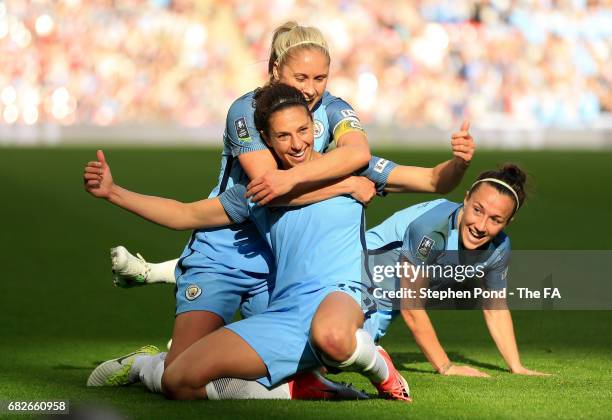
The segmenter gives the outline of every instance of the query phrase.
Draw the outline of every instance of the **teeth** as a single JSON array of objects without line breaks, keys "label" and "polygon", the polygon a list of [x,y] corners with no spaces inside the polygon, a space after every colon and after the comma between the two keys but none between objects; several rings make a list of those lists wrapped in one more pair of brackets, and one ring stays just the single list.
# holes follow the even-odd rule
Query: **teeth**
[{"label": "teeth", "polygon": [[476,234],[470,230],[469,231],[471,236],[479,240],[479,239],[483,238],[482,237]]}]

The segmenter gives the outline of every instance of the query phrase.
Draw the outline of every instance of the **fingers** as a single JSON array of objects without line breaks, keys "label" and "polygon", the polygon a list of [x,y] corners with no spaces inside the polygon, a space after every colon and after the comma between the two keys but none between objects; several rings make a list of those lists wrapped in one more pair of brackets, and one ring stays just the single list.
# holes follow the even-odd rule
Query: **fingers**
[{"label": "fingers", "polygon": [[101,150],[97,150],[96,155],[98,160],[102,165],[106,165],[106,158],[105,160],[104,152]]},{"label": "fingers", "polygon": [[266,191],[261,191],[252,196],[250,196],[250,198],[253,203],[257,203],[261,205],[263,205],[262,202],[262,200],[266,199],[269,195],[270,194]]},{"label": "fingers", "polygon": [[460,131],[456,132],[454,132],[451,136],[452,139],[459,138],[463,137],[471,139],[472,138],[469,132],[470,124],[469,120],[464,120],[460,128]]},{"label": "fingers", "polygon": [[534,376],[551,376],[551,374],[537,371],[528,370],[526,373],[527,375]]},{"label": "fingers", "polygon": [[251,185],[250,183],[248,188],[247,187],[246,198],[248,198],[254,196],[258,194],[266,189],[266,186],[263,184],[257,184],[252,187],[250,185]]},{"label": "fingers", "polygon": [[271,202],[274,198],[270,193],[269,195],[268,195],[260,201],[257,202],[258,205],[263,206],[264,206]]},{"label": "fingers", "polygon": [[263,183],[263,177],[259,177],[251,181],[247,186],[247,190],[249,190]]},{"label": "fingers", "polygon": [[91,173],[85,173],[83,177],[85,181],[86,180],[94,180],[101,181],[102,179],[102,178],[99,174]]},{"label": "fingers", "polygon": [[95,166],[87,165],[84,170],[85,173],[93,173],[101,175],[103,172],[103,171],[99,166]]},{"label": "fingers", "polygon": [[467,131],[458,131],[460,132],[455,132],[451,134],[451,139],[457,139],[461,138],[472,139],[472,138],[469,132]]},{"label": "fingers", "polygon": [[455,144],[457,145],[453,145],[452,148],[453,152],[468,152],[473,151],[474,147],[472,145],[462,144]]}]

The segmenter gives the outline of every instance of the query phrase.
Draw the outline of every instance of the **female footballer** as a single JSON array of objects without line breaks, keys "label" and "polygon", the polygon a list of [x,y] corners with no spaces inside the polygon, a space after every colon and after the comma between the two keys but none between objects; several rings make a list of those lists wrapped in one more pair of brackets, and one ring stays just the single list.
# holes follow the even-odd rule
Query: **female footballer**
[{"label": "female footballer", "polygon": [[[375,268],[395,264],[398,260],[404,268],[400,277],[392,278],[387,282],[386,289],[397,289],[398,285],[419,292],[414,300],[394,301],[386,295],[384,281],[380,281],[381,289],[375,293],[379,310],[369,321],[368,330],[377,341],[385,334],[393,317],[400,312],[425,356],[437,372],[444,375],[484,376],[488,374],[471,367],[455,365],[450,360],[439,341],[425,309],[425,302],[419,298],[421,289],[444,290],[461,288],[465,278],[456,274],[446,277],[442,274],[443,270],[432,270],[435,274],[426,277],[424,269],[420,271],[413,269],[419,266],[426,267],[453,268],[466,263],[482,271],[472,274],[472,279],[480,278],[485,289],[495,291],[505,289],[510,251],[510,240],[503,230],[513,220],[526,198],[525,188],[526,174],[514,164],[507,164],[498,169],[481,173],[466,194],[463,203],[455,203],[443,199],[422,203],[399,211],[379,225],[369,230],[366,234],[370,267],[376,272]],[[525,368],[521,363],[515,337],[511,315],[503,298],[485,300],[483,308],[484,316],[489,332],[512,374],[543,375],[543,373]]]},{"label": "female footballer", "polygon": [[[314,151],[324,152],[333,141],[337,147],[322,157],[285,170],[278,169],[276,160],[260,137],[253,120],[253,92],[247,93],[232,104],[227,116],[221,167],[218,183],[209,196],[215,197],[237,184],[248,185],[247,194],[260,204],[301,205],[348,193],[365,202],[373,196],[373,187],[361,177],[348,176],[368,164],[370,154],[365,135],[355,112],[347,103],[325,91],[329,69],[330,59],[326,41],[316,28],[300,26],[290,22],[278,28],[274,33],[268,67],[271,84],[282,82],[299,89],[308,103],[314,122]],[[201,337],[230,322],[242,301],[254,312],[261,312],[267,305],[269,276],[274,269],[273,259],[264,240],[250,221],[228,227],[195,229],[180,258],[160,265],[177,278],[177,305],[172,346],[165,362],[167,366],[184,350]],[[443,163],[433,168],[404,167],[401,177],[402,185],[410,190],[446,192],[458,184],[467,166],[464,159],[458,158]],[[117,284],[125,283],[133,272],[130,256],[123,247],[114,251]],[[458,156],[468,153],[472,143],[465,125],[462,133],[452,140],[453,150]],[[134,277],[144,281],[154,281],[154,270]]]},{"label": "female footballer", "polygon": [[[201,338],[176,357],[174,362],[166,366],[158,387],[169,397],[175,399],[198,399],[207,397],[207,385],[214,380],[227,377],[254,379],[267,386],[273,386],[293,375],[314,369],[321,365],[321,360],[340,369],[357,371],[367,376],[385,398],[410,401],[408,385],[393,365],[387,353],[375,345],[371,336],[363,330],[364,308],[373,303],[366,290],[370,285],[361,281],[364,225],[364,209],[362,204],[347,196],[341,196],[304,206],[271,208],[259,205],[246,198],[246,188],[239,183],[214,198],[186,204],[171,200],[134,193],[114,184],[110,170],[100,150],[97,162],[90,162],[85,169],[85,185],[88,192],[156,223],[175,229],[209,228],[252,220],[272,251],[276,269],[275,284],[271,291],[268,308],[262,312],[229,325]],[[278,83],[267,86],[256,94],[255,126],[277,157],[282,168],[289,169],[322,158],[314,149],[314,122],[306,101],[300,91],[290,86]],[[108,375],[102,365],[93,374]],[[379,177],[383,183],[386,174],[383,170]]]}]

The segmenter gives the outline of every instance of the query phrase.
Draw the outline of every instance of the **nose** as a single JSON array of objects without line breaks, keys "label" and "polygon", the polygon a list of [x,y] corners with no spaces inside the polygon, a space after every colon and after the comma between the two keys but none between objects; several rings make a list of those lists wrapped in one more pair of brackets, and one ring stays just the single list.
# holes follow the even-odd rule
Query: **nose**
[{"label": "nose", "polygon": [[291,141],[291,149],[294,150],[298,151],[300,150],[302,145],[302,140],[298,137],[300,136],[292,136]]},{"label": "nose", "polygon": [[474,225],[474,227],[479,233],[483,233],[486,232],[486,218],[484,217],[480,217]]},{"label": "nose", "polygon": [[304,94],[311,98],[316,95],[315,94],[315,90],[313,81],[311,79],[307,79],[304,83],[302,91]]}]

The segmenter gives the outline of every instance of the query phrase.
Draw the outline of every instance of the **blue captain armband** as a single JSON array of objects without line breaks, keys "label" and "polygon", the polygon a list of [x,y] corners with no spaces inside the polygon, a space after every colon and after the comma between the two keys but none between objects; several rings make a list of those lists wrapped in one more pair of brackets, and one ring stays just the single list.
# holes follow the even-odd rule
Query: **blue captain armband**
[{"label": "blue captain armband", "polygon": [[397,165],[397,164],[386,159],[375,156],[372,156],[367,167],[366,167],[355,175],[366,177],[375,183],[377,194],[381,196],[387,195],[384,191],[390,173]]},{"label": "blue captain armband", "polygon": [[246,187],[241,184],[237,184],[218,195],[221,203],[229,217],[234,223],[241,223],[248,219],[250,214],[248,200],[245,196],[246,192]]}]

